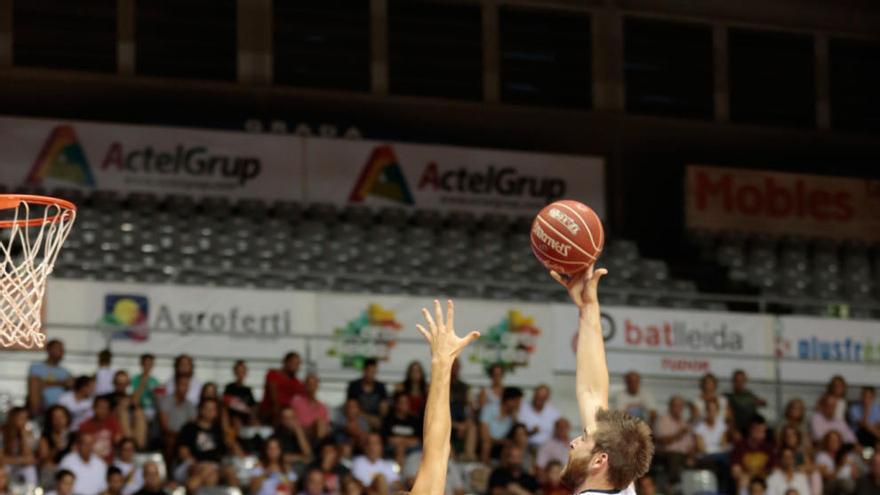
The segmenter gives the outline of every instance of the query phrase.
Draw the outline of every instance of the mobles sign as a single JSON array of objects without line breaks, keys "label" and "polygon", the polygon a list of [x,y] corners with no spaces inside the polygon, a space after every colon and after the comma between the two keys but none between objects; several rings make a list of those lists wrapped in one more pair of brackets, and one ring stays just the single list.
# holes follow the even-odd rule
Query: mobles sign
[{"label": "mobles sign", "polygon": [[832,177],[739,169],[696,166],[689,166],[686,175],[686,218],[689,227],[713,230],[731,230],[813,235],[841,238],[880,238],[880,189],[877,182],[860,179]]}]

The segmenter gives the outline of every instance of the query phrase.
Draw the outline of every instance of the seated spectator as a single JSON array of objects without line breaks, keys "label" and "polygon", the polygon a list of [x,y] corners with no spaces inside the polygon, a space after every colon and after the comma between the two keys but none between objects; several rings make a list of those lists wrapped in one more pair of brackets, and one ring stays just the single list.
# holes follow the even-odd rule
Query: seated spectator
[{"label": "seated spectator", "polygon": [[[570,495],[571,491],[562,483],[562,465],[560,461],[554,459],[547,464],[544,470],[545,473],[543,482],[540,486],[540,492],[544,495]],[[649,492],[640,490],[636,493],[642,495]]]},{"label": "seated spectator", "polygon": [[134,440],[138,448],[145,448],[147,440],[147,419],[137,400],[128,393],[130,382],[128,372],[120,370],[113,375],[113,391],[105,396],[109,399],[112,413],[117,420],[122,430],[123,435]]},{"label": "seated spectator", "polygon": [[613,394],[610,400],[610,407],[615,410],[625,411],[632,416],[637,417],[650,424],[654,423],[657,417],[656,408],[656,402],[653,395],[650,391],[641,388],[640,384],[641,380],[640,374],[635,371],[630,371],[624,376],[625,384],[625,389],[617,393]]},{"label": "seated spectator", "polygon": [[529,445],[536,448],[544,443],[552,437],[555,422],[559,419],[560,413],[554,405],[549,403],[551,392],[549,386],[543,384],[536,387],[533,392],[531,401],[523,401],[518,412],[517,419],[526,426],[529,433]]},{"label": "seated spectator", "polygon": [[756,476],[750,479],[747,486],[743,488],[740,492],[744,495],[765,495],[767,492],[767,486],[766,482],[764,478]]},{"label": "seated spectator", "polygon": [[834,417],[835,420],[846,421],[847,405],[847,390],[848,386],[844,378],[840,375],[834,375],[829,381],[826,388],[826,394],[836,398],[835,404]]},{"label": "seated spectator", "polygon": [[326,437],[329,432],[329,414],[326,405],[317,399],[317,393],[319,385],[319,380],[317,375],[313,373],[309,373],[306,377],[305,382],[305,393],[294,396],[290,405],[308,436],[313,442],[318,441]]},{"label": "seated spectator", "polygon": [[821,397],[817,406],[817,410],[812,414],[810,424],[814,442],[825,438],[826,433],[833,430],[839,433],[845,444],[853,444],[857,441],[854,434],[844,420],[835,417],[837,398],[832,395],[826,394]]},{"label": "seated spectator", "polygon": [[858,443],[865,446],[874,446],[880,438],[880,405],[876,400],[876,389],[872,386],[865,386],[861,388],[860,400],[852,404],[849,409],[849,418],[852,428],[855,432]]},{"label": "seated spectator", "polygon": [[362,377],[349,383],[346,396],[347,400],[353,399],[357,401],[361,412],[367,420],[371,428],[376,429],[381,428],[381,420],[385,415],[388,409],[386,388],[384,384],[376,379],[378,372],[378,363],[375,359],[371,358],[364,361]]},{"label": "seated spectator", "polygon": [[131,384],[133,389],[132,398],[133,402],[139,405],[143,411],[147,420],[151,421],[156,417],[158,409],[158,403],[156,391],[160,383],[152,374],[155,361],[154,355],[147,353],[141,355],[139,360],[141,369],[141,373],[133,377]]},{"label": "seated spectator", "polygon": [[410,396],[402,392],[397,392],[394,397],[392,409],[385,418],[382,426],[381,433],[393,455],[394,459],[399,465],[403,465],[406,455],[413,449],[420,445],[422,434],[422,425],[420,420],[413,415],[409,404]]},{"label": "seated spectator", "polygon": [[[753,417],[749,424],[746,436],[735,445],[731,455],[731,473],[733,480],[737,483],[741,490],[750,486],[750,480],[757,477],[763,481],[773,468],[774,460],[774,452],[773,445],[767,434],[767,427],[763,418],[759,415]],[[766,483],[763,488],[766,489]]]},{"label": "seated spectator", "polygon": [[228,495],[228,488],[221,483],[221,475],[219,463],[211,462],[198,462],[189,467],[184,486],[186,493],[191,493],[195,495]]},{"label": "seated spectator", "polygon": [[767,495],[785,495],[788,490],[794,489],[799,493],[810,495],[810,484],[805,473],[796,470],[795,453],[791,448],[783,448],[779,457],[777,466],[766,480],[767,484]]},{"label": "seated spectator", "polygon": [[72,421],[71,424],[71,431],[76,431],[83,422],[90,417],[93,411],[94,385],[94,378],[90,376],[80,376],[75,379],[72,390],[66,391],[58,398],[57,403],[67,409],[70,413]]},{"label": "seated spectator", "polygon": [[395,389],[395,393],[403,393],[409,398],[408,402],[410,409],[410,414],[417,418],[421,419],[424,413],[427,390],[427,382],[424,369],[420,362],[416,361],[412,361],[408,366],[405,374],[404,381],[397,385]]},{"label": "seated spectator", "polygon": [[486,371],[490,379],[490,385],[481,389],[478,399],[477,409],[481,411],[484,407],[494,404],[500,404],[502,399],[503,391],[505,387],[503,381],[505,374],[505,370],[502,364],[498,363],[492,363]]},{"label": "seated spectator", "polygon": [[516,422],[508,433],[506,441],[506,445],[520,448],[523,452],[523,469],[530,474],[534,474],[535,470],[535,464],[534,459],[529,449],[529,435],[528,430],[524,424]]},{"label": "seated spectator", "polygon": [[73,375],[61,365],[65,353],[64,344],[59,340],[54,339],[47,342],[45,347],[47,355],[46,360],[32,363],[28,371],[28,393],[27,397],[28,407],[32,416],[36,417],[58,402],[59,398],[65,390],[74,386]]},{"label": "seated spectator", "polygon": [[328,492],[324,488],[324,482],[323,473],[318,469],[308,469],[306,472],[299,495],[328,495]]},{"label": "seated spectator", "polygon": [[61,460],[71,449],[71,439],[70,426],[71,420],[70,413],[62,406],[56,404],[47,410],[43,424],[43,431],[38,446],[37,456],[40,467],[45,468],[55,467]]},{"label": "seated spectator", "polygon": [[70,471],[65,469],[60,469],[55,475],[55,489],[46,493],[46,495],[74,495],[74,488],[76,480],[75,474]]},{"label": "seated spectator", "polygon": [[506,437],[516,420],[516,415],[519,409],[523,391],[515,387],[505,387],[500,404],[488,404],[482,409],[480,417],[481,457],[482,462],[488,464],[491,458],[497,458],[504,444]]},{"label": "seated spectator", "polygon": [[205,382],[202,386],[199,396],[199,403],[200,403],[207,399],[215,400],[220,402],[220,398],[218,388],[215,382]]},{"label": "seated spectator", "polygon": [[570,432],[571,426],[569,421],[564,417],[558,419],[554,424],[554,429],[552,437],[539,447],[536,456],[536,465],[539,470],[546,470],[550,462],[557,461],[561,463],[567,462],[570,445]]},{"label": "seated spectator", "polygon": [[855,495],[873,495],[880,494],[880,451],[875,451],[868,464],[868,471],[858,481],[856,485]]},{"label": "seated spectator", "polygon": [[[355,478],[353,474],[349,474],[343,479],[342,488],[342,495],[364,495],[367,493],[366,489],[362,483]],[[383,478],[379,484],[384,483],[384,476],[380,478]]]},{"label": "seated spectator", "polygon": [[223,403],[225,404],[230,415],[230,419],[237,425],[246,425],[253,424],[256,419],[256,403],[251,388],[245,384],[248,371],[245,361],[239,360],[234,363],[233,368],[234,381],[225,386],[223,394]]},{"label": "seated spectator", "polygon": [[77,495],[98,495],[106,489],[106,483],[107,465],[101,458],[93,453],[94,438],[89,432],[81,432],[77,435],[77,439],[74,449],[61,460],[60,467],[73,473],[75,477],[73,492]]},{"label": "seated spectator", "polygon": [[178,448],[186,453],[181,455],[182,460],[194,460],[200,462],[220,462],[227,449],[224,434],[221,427],[219,415],[219,405],[216,399],[207,399],[199,405],[196,418],[182,427],[177,437]]},{"label": "seated spectator", "polygon": [[334,435],[338,443],[353,443],[359,445],[365,443],[367,434],[370,432],[370,425],[365,415],[361,412],[359,402],[354,397],[346,400],[342,407],[337,414],[334,423]]},{"label": "seated spectator", "polygon": [[254,495],[275,495],[280,492],[285,493],[293,493],[297,475],[289,463],[285,461],[280,442],[277,437],[270,437],[264,444],[259,463],[251,472],[249,494]]},{"label": "seated spectator", "polygon": [[705,413],[705,405],[707,400],[715,399],[717,403],[719,411],[718,416],[725,423],[730,413],[728,401],[728,398],[718,392],[718,387],[717,377],[711,373],[707,373],[700,378],[700,393],[689,402],[689,406],[691,410],[692,422],[700,421]]},{"label": "seated spectator", "polygon": [[123,438],[118,445],[118,453],[112,464],[115,468],[119,469],[124,479],[123,495],[131,495],[141,489],[143,482],[142,470],[138,469],[135,464],[135,457],[136,449],[135,442],[130,438]]},{"label": "seated spectator", "polygon": [[369,489],[381,492],[389,487],[394,486],[393,490],[397,490],[399,486],[399,475],[393,463],[381,457],[384,450],[382,437],[376,433],[370,433],[363,448],[364,454],[355,457],[352,467],[352,474],[357,480]]},{"label": "seated spectator", "polygon": [[101,495],[123,495],[123,489],[125,485],[125,480],[121,471],[116,466],[110,466],[107,471],[106,480],[106,490]]},{"label": "seated spectator", "polygon": [[807,423],[806,412],[806,407],[801,399],[797,398],[790,400],[786,405],[784,411],[784,416],[776,430],[778,435],[789,426],[797,430],[801,439],[801,445],[795,452],[811,453],[813,449],[811,438]]},{"label": "seated spectator", "polygon": [[36,455],[33,451],[34,440],[28,425],[28,413],[25,407],[13,407],[7,413],[7,418],[2,430],[2,460],[7,476],[16,479],[22,479],[26,484],[37,485]]},{"label": "seated spectator", "polygon": [[290,407],[286,407],[281,410],[279,420],[275,430],[275,436],[279,439],[283,453],[286,462],[290,463],[303,462],[310,462],[312,457],[311,445],[303,429],[300,424],[295,412]]},{"label": "seated spectator", "polygon": [[751,421],[758,413],[758,409],[766,405],[766,401],[747,388],[748,380],[747,374],[742,370],[735,370],[732,376],[733,388],[727,396],[732,416],[736,430],[741,435],[746,436]]},{"label": "seated spectator", "polygon": [[150,462],[145,463],[142,469],[143,484],[142,488],[135,493],[135,495],[167,495],[163,487],[163,482],[158,465],[154,462],[150,461]]},{"label": "seated spectator", "polygon": [[103,349],[98,354],[98,367],[95,373],[95,395],[103,395],[111,393],[113,390],[113,381],[114,371],[111,367],[112,357],[112,352],[108,349]]},{"label": "seated spectator", "polygon": [[349,473],[349,469],[339,462],[339,452],[337,447],[332,441],[326,441],[319,447],[319,458],[309,466],[310,471],[316,469],[321,472],[324,480],[324,491],[331,493],[339,493],[341,489],[343,477]]},{"label": "seated spectator", "polygon": [[685,403],[682,397],[674,396],[669,400],[667,414],[661,415],[657,420],[654,426],[654,440],[656,448],[656,455],[657,461],[665,465],[669,473],[670,479],[673,483],[678,483],[681,471],[687,466],[692,466],[695,461],[697,445],[694,433],[684,417]]},{"label": "seated spectator", "polygon": [[818,470],[821,475],[824,487],[826,493],[850,493],[854,490],[856,481],[859,475],[859,460],[843,442],[841,434],[836,430],[829,430],[822,439],[821,447],[817,453],[815,461]]},{"label": "seated spectator", "polygon": [[657,495],[657,491],[656,484],[653,478],[649,475],[646,475],[636,481],[636,493],[639,495]]},{"label": "seated spectator", "polygon": [[294,396],[306,392],[303,383],[296,377],[301,363],[301,358],[297,352],[289,352],[284,356],[281,369],[271,369],[267,371],[265,378],[265,384],[263,397],[260,407],[260,414],[265,422],[274,423],[283,408],[289,405]]},{"label": "seated spectator", "polygon": [[92,416],[81,424],[79,428],[80,433],[88,433],[92,435],[94,439],[93,453],[109,464],[112,460],[115,446],[123,436],[123,430],[116,418],[111,415],[110,404],[110,399],[106,396],[99,396],[94,399]]},{"label": "seated spectator", "polygon": [[185,397],[192,377],[185,375],[178,375],[175,380],[176,386],[174,394],[159,397],[159,422],[166,450],[166,456],[170,458],[173,448],[176,444],[176,437],[181,428],[196,416],[196,406]]},{"label": "seated spectator", "polygon": [[174,368],[174,374],[164,383],[164,395],[168,396],[174,395],[178,382],[178,377],[182,376],[186,376],[190,378],[187,384],[187,388],[185,392],[185,397],[193,404],[199,404],[203,383],[195,377],[194,370],[194,362],[192,357],[186,354],[182,354],[175,357],[173,366]]},{"label": "seated spectator", "polygon": [[463,459],[476,460],[477,425],[473,420],[469,385],[460,378],[460,362],[456,358],[451,369],[450,400],[452,428],[452,437],[453,447],[455,452],[463,451]]},{"label": "seated spectator", "polygon": [[701,418],[694,428],[696,444],[696,449],[698,456],[698,465],[711,470],[718,474],[719,486],[726,492],[729,484],[729,450],[730,444],[728,427],[726,422],[720,415],[720,402],[714,397],[710,397],[700,409],[702,410]]},{"label": "seated spectator", "polygon": [[489,488],[488,495],[520,495],[533,494],[538,488],[537,480],[529,474],[523,468],[523,452],[521,448],[514,446],[507,446],[502,453],[502,461],[500,465],[492,471],[488,485]]},{"label": "seated spectator", "polygon": [[[464,473],[461,467],[457,462],[451,460],[447,464],[447,474],[444,495],[464,495],[465,491],[465,484]],[[401,470],[401,476],[404,481],[404,489],[411,490],[414,484],[416,476],[424,456],[422,450],[416,450],[409,454],[406,458]]]}]

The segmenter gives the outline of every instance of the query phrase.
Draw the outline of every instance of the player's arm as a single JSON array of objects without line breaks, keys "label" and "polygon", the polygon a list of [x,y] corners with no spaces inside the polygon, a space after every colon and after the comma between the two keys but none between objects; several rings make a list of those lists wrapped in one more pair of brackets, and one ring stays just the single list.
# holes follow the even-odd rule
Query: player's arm
[{"label": "player's arm", "polygon": [[586,431],[592,431],[595,426],[595,417],[598,409],[608,409],[609,376],[602,333],[600,311],[597,293],[598,282],[608,271],[603,268],[595,270],[591,267],[585,271],[566,279],[555,272],[550,272],[553,278],[566,287],[572,300],[579,309],[578,326],[578,337],[576,353],[576,395],[583,425]]},{"label": "player's arm", "polygon": [[450,452],[451,419],[450,404],[450,388],[452,363],[468,344],[479,337],[479,332],[472,332],[463,338],[458,337],[454,330],[454,310],[452,301],[448,301],[445,319],[439,301],[434,300],[434,317],[428,310],[423,309],[428,328],[418,325],[418,329],[429,343],[431,350],[431,377],[428,394],[424,422],[423,447],[423,459],[416,476],[411,494],[416,495],[443,495],[445,491],[447,468]]}]

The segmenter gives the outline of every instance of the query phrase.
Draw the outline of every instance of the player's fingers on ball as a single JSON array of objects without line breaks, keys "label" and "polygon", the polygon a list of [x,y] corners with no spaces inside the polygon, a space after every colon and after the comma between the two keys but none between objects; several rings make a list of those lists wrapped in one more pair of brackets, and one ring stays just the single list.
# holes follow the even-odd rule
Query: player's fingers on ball
[{"label": "player's fingers on ball", "polygon": [[432,338],[430,333],[422,326],[422,325],[418,324],[416,326],[417,330],[421,333],[424,338],[430,343],[432,342]]},{"label": "player's fingers on ball", "polygon": [[567,285],[560,275],[555,271],[552,270],[549,272],[551,277],[559,283],[563,285]]}]

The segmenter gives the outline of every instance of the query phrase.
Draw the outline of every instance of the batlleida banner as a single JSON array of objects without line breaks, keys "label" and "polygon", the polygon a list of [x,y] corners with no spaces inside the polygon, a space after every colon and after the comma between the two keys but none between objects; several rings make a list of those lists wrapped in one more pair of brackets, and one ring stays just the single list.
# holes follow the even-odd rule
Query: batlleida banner
[{"label": "batlleida banner", "polygon": [[788,382],[825,383],[834,375],[844,375],[850,384],[866,384],[875,385],[880,382],[880,325],[875,321],[850,321],[844,320],[788,316],[780,318],[782,335],[778,347],[782,358],[781,367],[782,379]]},{"label": "batlleida banner", "polygon": [[[736,369],[746,369],[751,376],[760,379],[770,379],[774,377],[773,317],[769,316],[701,311],[652,309],[607,306],[602,308],[602,322],[609,368],[612,373],[624,373],[633,369],[648,375],[685,376],[698,376],[711,372],[719,376],[727,376]],[[555,305],[555,327],[561,338],[557,338],[556,371],[574,372],[576,368],[575,353],[577,338],[577,309],[570,305]]]},{"label": "batlleida banner", "polygon": [[198,196],[221,195],[233,198],[263,198],[269,200],[301,200],[303,196],[303,137],[281,136],[163,127],[0,117],[0,182],[12,188],[20,185],[115,190],[123,193],[135,191]]},{"label": "batlleida banner", "polygon": [[561,198],[576,199],[588,204],[603,218],[605,210],[604,181],[604,160],[598,157],[507,151],[488,149],[336,139],[308,139],[306,143],[307,195],[310,200],[329,201],[339,205],[358,204],[502,213],[512,215],[532,215],[546,204]]}]

